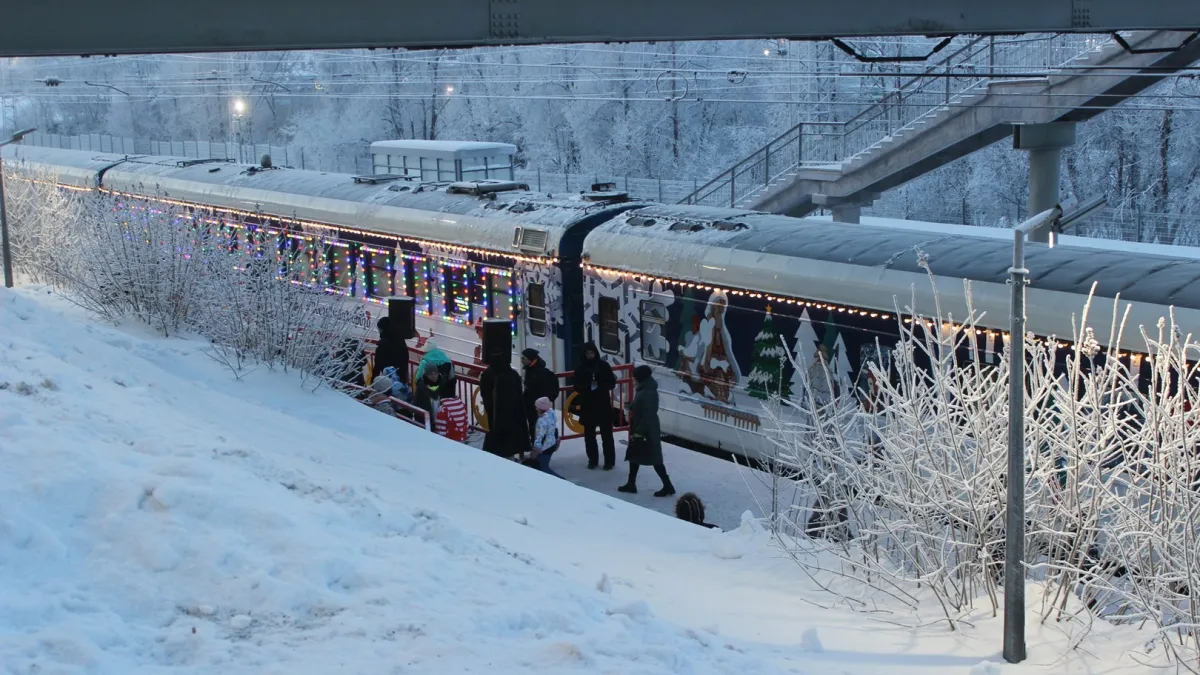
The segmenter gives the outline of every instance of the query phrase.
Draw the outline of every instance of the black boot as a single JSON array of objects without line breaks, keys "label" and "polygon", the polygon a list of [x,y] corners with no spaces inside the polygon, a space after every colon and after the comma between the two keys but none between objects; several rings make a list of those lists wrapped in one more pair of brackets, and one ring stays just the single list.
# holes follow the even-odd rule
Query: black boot
[{"label": "black boot", "polygon": [[654,492],[654,496],[659,497],[665,497],[675,495],[675,490],[665,469],[664,465],[660,464],[655,466],[655,471],[664,484],[661,490]]},{"label": "black boot", "polygon": [[617,488],[619,492],[637,494],[636,481],[639,465],[631,463],[629,473],[628,479],[626,484]]}]

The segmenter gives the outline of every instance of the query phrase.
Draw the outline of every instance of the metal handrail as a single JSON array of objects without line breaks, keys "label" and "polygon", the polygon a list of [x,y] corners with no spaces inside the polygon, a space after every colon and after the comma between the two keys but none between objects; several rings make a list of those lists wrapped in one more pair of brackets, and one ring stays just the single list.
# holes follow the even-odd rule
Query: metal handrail
[{"label": "metal handrail", "polygon": [[[938,62],[924,69],[922,74],[912,76],[894,91],[842,122],[802,122],[790,128],[713,178],[684,198],[680,203],[736,207],[747,198],[770,186],[777,178],[793,173],[800,167],[844,162],[878,145],[897,131],[911,127],[920,120],[950,106],[955,100],[987,83],[1002,70],[1036,67],[1053,69],[1100,48],[1089,36],[1057,35],[1046,37],[1027,37],[998,41],[993,37],[972,39]],[[834,131],[813,133],[809,129],[818,125],[834,127]],[[961,77],[953,76],[953,68],[965,68],[969,71]],[[1029,43],[1040,43],[1042,51],[1030,50]],[[928,77],[939,72],[945,73],[943,77]]]}]

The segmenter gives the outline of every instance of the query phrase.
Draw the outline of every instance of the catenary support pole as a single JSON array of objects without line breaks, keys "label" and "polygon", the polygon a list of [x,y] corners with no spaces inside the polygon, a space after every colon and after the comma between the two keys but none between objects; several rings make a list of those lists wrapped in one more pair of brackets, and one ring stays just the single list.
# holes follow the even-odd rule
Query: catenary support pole
[{"label": "catenary support pole", "polygon": [[1025,632],[1025,486],[1024,396],[1025,392],[1025,290],[1030,271],[1024,267],[1024,240],[1030,232],[1044,231],[1049,232],[1063,213],[1057,205],[1016,226],[1013,232],[1013,263],[1010,269],[1011,296],[1009,342],[1009,430],[1006,478],[1007,500],[1005,537],[1003,657],[1009,663],[1021,663],[1026,657]]},{"label": "catenary support pole", "polygon": [[4,192],[4,178],[2,160],[0,160],[0,254],[3,258],[3,275],[5,288],[13,288],[14,284],[10,239]]}]

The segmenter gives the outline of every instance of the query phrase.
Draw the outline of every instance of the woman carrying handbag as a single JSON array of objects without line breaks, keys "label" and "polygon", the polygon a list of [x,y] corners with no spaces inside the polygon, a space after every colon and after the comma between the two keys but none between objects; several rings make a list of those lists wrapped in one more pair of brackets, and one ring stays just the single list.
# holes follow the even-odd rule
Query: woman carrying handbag
[{"label": "woman carrying handbag", "polygon": [[652,369],[646,365],[639,365],[633,371],[633,377],[636,383],[633,400],[629,405],[630,427],[626,459],[630,464],[628,482],[617,489],[624,493],[637,493],[636,476],[641,465],[652,465],[663,484],[663,488],[653,494],[657,497],[674,496],[675,490],[664,466],[658,413],[659,403],[657,382],[652,375]]}]

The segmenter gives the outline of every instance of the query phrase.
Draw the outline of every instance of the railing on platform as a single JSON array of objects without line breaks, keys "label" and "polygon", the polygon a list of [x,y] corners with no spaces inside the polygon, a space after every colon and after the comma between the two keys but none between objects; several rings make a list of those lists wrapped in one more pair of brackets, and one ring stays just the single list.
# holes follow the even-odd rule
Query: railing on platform
[{"label": "railing on platform", "polygon": [[1046,75],[1080,57],[1100,50],[1106,43],[1105,36],[1073,35],[1027,36],[1012,38],[981,37],[970,40],[941,60],[913,76],[846,121],[825,123],[803,122],[788,130],[700,187],[678,203],[728,207],[742,207],[749,199],[761,193],[775,181],[806,167],[833,167],[873,147],[900,130],[955,104],[962,97],[985,90],[991,79],[1014,76],[1033,69],[1045,70]]},{"label": "railing on platform", "polygon": [[[470,429],[487,433],[488,421],[482,399],[479,393],[480,377],[485,369],[483,363],[469,363],[451,360],[455,374],[457,397],[468,405]],[[559,395],[555,402],[555,409],[558,413],[560,428],[560,440],[567,440],[583,437],[585,430],[578,404],[578,397],[572,384],[562,385],[563,380],[570,383],[575,371],[554,373],[560,382]],[[626,410],[633,397],[632,363],[612,366],[617,384],[609,399],[614,420],[613,432],[627,431],[629,427]],[[409,346],[409,383],[415,382],[416,369],[425,353],[422,339],[417,346]],[[348,385],[351,389],[369,389],[370,375],[373,369],[374,347],[378,341],[372,338],[365,340],[367,346],[365,372],[365,377],[368,387]],[[424,414],[424,410],[402,401],[390,400],[403,404],[405,411],[415,409]]]}]

